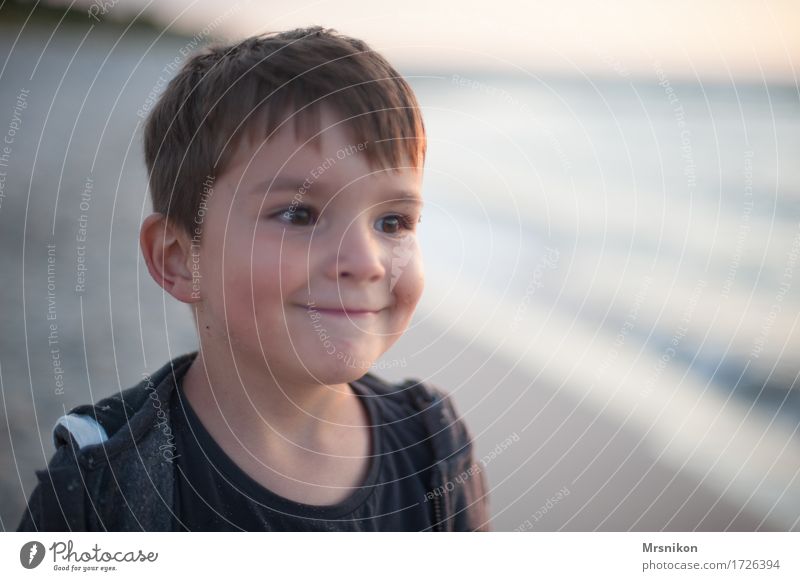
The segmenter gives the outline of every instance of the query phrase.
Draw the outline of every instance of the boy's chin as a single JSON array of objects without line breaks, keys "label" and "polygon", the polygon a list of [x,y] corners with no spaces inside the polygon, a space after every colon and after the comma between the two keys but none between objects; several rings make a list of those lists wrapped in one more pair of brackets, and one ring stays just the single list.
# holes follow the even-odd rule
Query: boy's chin
[{"label": "boy's chin", "polygon": [[347,383],[357,380],[364,376],[370,370],[373,360],[360,360],[356,358],[343,356],[339,358],[331,356],[325,358],[326,360],[317,362],[314,366],[305,365],[313,375],[313,380],[328,385]]}]

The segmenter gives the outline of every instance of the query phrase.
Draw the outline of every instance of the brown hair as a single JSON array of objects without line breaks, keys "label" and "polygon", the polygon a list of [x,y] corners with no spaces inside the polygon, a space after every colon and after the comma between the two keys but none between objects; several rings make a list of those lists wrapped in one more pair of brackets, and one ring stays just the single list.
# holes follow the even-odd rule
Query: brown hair
[{"label": "brown hair", "polygon": [[208,46],[190,57],[167,87],[145,122],[144,149],[154,210],[164,214],[191,235],[202,194],[209,181],[222,174],[245,132],[263,131],[262,138],[266,138],[285,122],[293,123],[296,137],[302,129],[307,139],[319,131],[319,106],[324,103],[345,117],[359,142],[370,141],[365,151],[371,168],[396,168],[404,164],[420,167],[424,164],[426,145],[425,129],[417,100],[409,85],[387,61],[362,41],[342,35],[335,30],[314,26],[283,32],[258,35],[233,44]]}]

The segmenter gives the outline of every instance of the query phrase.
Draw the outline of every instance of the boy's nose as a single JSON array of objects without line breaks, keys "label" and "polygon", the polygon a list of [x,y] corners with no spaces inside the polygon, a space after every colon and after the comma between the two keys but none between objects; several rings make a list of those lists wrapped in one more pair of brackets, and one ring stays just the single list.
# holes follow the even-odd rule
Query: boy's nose
[{"label": "boy's nose", "polygon": [[343,279],[349,279],[355,282],[378,282],[386,276],[385,251],[381,242],[377,239],[378,233],[371,229],[371,225],[365,224],[357,220],[348,225],[346,231],[341,231],[341,235],[325,243],[330,243],[326,269],[329,276],[336,280]]}]

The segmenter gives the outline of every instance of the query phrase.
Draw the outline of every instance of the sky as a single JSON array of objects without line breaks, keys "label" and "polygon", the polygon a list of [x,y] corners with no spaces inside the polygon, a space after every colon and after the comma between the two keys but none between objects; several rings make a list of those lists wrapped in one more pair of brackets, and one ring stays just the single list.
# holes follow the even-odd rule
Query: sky
[{"label": "sky", "polygon": [[656,64],[672,77],[766,80],[795,84],[800,68],[800,0],[494,0],[405,0],[398,2],[379,0],[233,0],[223,3],[216,0],[116,0],[109,10],[109,16],[137,11],[146,6],[149,15],[179,31],[194,33],[206,28],[228,39],[269,31],[318,24],[364,39],[403,69],[439,69],[445,66],[603,76],[626,75],[653,76]]},{"label": "sky", "polygon": [[[231,38],[316,23],[363,39],[405,68],[471,67],[601,75],[630,74],[652,76],[656,61],[667,74],[686,77],[766,79],[795,83],[800,70],[800,1],[794,0],[572,0],[545,1],[405,0],[401,2],[336,0],[241,0],[223,3],[213,0],[169,0],[151,4],[152,14],[165,23],[177,18],[176,28],[199,31],[208,26]],[[120,0],[127,4],[148,4],[140,0]]]}]

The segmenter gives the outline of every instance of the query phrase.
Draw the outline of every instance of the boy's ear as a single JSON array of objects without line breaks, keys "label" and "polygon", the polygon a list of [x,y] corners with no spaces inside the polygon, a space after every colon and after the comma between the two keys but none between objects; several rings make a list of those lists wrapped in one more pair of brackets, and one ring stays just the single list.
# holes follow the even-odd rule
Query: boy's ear
[{"label": "boy's ear", "polygon": [[199,292],[193,292],[193,278],[189,265],[191,258],[191,242],[179,226],[167,220],[163,214],[153,213],[144,220],[140,232],[140,247],[148,269],[152,277],[161,287],[178,300],[185,303],[191,303],[200,301]]}]

